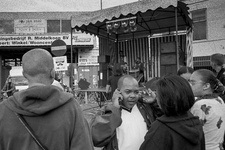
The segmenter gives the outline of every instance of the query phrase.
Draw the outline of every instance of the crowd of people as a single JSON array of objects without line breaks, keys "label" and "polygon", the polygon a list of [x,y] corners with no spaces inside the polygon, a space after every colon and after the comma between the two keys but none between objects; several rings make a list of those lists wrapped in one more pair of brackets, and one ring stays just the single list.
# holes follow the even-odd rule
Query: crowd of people
[{"label": "crowd of people", "polygon": [[[82,150],[93,150],[94,146],[102,148],[104,150],[224,150],[225,119],[224,88],[225,81],[224,56],[221,54],[215,54],[211,56],[211,64],[213,71],[205,69],[201,69],[195,70],[192,68],[184,66],[179,69],[176,75],[168,75],[154,78],[144,84],[140,84],[137,78],[131,75],[124,75],[123,68],[120,64],[115,64],[113,68],[113,75],[109,78],[106,88],[107,93],[111,93],[111,103],[102,108],[100,112],[95,115],[89,123],[86,120],[79,104],[70,93],[64,91],[62,87],[58,84],[54,69],[53,59],[50,53],[43,49],[33,49],[24,54],[22,58],[23,75],[28,81],[29,88],[18,92],[12,92],[8,90],[11,80],[7,78],[6,84],[2,91],[8,91],[7,99],[0,103],[0,149],[4,150],[23,149],[63,150],[67,149]],[[144,71],[144,67],[139,67],[139,71]],[[140,59],[136,63],[140,66]]]}]

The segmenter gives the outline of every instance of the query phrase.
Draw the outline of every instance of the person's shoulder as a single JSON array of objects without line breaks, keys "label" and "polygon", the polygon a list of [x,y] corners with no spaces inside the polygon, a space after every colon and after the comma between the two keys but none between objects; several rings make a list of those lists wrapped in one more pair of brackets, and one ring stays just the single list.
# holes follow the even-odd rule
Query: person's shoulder
[{"label": "person's shoulder", "polygon": [[196,99],[196,100],[193,106],[198,106],[203,104],[207,104],[207,99]]},{"label": "person's shoulder", "polygon": [[153,138],[156,133],[157,133],[157,135],[161,136],[159,135],[164,134],[164,131],[167,130],[165,126],[166,126],[166,125],[162,123],[162,122],[157,119],[151,124],[151,126],[149,130],[148,135],[151,136],[152,134]]}]

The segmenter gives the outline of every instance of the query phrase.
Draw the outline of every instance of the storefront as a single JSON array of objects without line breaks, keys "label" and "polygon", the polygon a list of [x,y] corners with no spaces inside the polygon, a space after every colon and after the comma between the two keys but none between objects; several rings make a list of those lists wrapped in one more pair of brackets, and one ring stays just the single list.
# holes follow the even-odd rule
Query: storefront
[{"label": "storefront", "polygon": [[[74,31],[71,37],[70,28],[70,20],[61,20],[60,17],[53,20],[44,19],[44,15],[42,19],[17,19],[22,16],[27,17],[27,15],[21,15],[24,13],[3,13],[2,21],[0,17],[0,60],[1,74],[0,78],[1,80],[1,84],[0,82],[1,88],[4,84],[5,80],[9,74],[10,66],[20,66],[22,57],[24,53],[34,48],[41,48],[45,49],[54,55],[51,50],[52,43],[56,40],[63,40],[66,44],[66,51],[65,55],[68,63],[78,63],[78,51],[85,49],[92,50],[96,44],[96,37],[88,34],[82,34],[84,33]],[[38,18],[42,17],[40,13],[34,13],[32,17],[33,18],[37,17]],[[52,13],[46,13],[51,17]],[[61,13],[61,17],[66,15],[63,13]],[[97,64],[97,57],[95,61]],[[56,24],[59,22],[61,24]],[[68,30],[66,28],[67,26]]]}]

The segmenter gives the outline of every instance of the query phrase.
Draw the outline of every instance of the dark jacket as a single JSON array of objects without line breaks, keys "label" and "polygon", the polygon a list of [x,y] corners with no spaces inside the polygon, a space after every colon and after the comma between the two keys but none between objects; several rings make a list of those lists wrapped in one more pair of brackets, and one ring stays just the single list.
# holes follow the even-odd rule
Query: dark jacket
[{"label": "dark jacket", "polygon": [[[217,75],[217,79],[219,79],[221,83],[225,86],[225,68],[222,68]],[[225,103],[225,90],[223,93],[219,95],[223,100]]]},{"label": "dark jacket", "polygon": [[219,79],[222,84],[225,85],[225,68],[222,68],[217,75],[217,79]]},{"label": "dark jacket", "polygon": [[[104,147],[104,150],[118,150],[118,146],[116,132],[116,128],[120,126],[122,122],[121,115],[121,110],[117,108],[112,105],[110,105],[106,107],[105,111],[102,115],[98,115],[92,120],[91,125],[92,139],[93,137],[94,146],[99,147]],[[149,129],[152,123],[156,118],[157,117],[162,115],[162,113],[157,104],[158,103],[148,104],[144,103],[139,100],[137,103],[137,106],[143,117],[146,123],[147,128]]]},{"label": "dark jacket", "polygon": [[51,85],[52,86],[34,86],[16,93],[8,99],[0,103],[0,150],[40,150],[40,148],[19,120],[15,114],[16,113],[23,115],[25,119],[34,132],[42,143],[50,150],[93,150],[93,146],[89,128],[88,124],[86,120],[82,114],[82,110],[77,102],[73,97],[73,95],[62,91],[62,90],[55,86]]},{"label": "dark jacket", "polygon": [[205,143],[203,129],[198,117],[193,116],[189,111],[188,113],[178,117],[168,117],[164,115],[156,120],[152,125],[145,137],[145,141],[141,144],[140,150],[205,150]]}]

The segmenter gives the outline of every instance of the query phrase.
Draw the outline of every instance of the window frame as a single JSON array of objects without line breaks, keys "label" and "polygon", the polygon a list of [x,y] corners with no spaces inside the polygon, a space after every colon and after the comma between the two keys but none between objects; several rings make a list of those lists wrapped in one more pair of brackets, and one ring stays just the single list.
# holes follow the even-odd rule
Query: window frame
[{"label": "window frame", "polygon": [[[205,37],[203,38],[200,37],[199,39],[197,38],[195,38],[195,31],[194,33],[195,29],[194,27],[193,28],[193,41],[198,41],[207,40],[208,39],[208,35],[207,20],[207,8],[201,8],[203,9],[199,9],[191,11],[191,15],[193,20],[193,26],[194,26],[195,26],[195,23],[205,23]],[[195,20],[194,16],[193,18],[193,13],[197,12],[197,13],[201,12],[202,11],[205,13],[203,15],[197,18],[197,19],[201,17],[205,17],[202,19],[202,18],[199,20]]]}]

